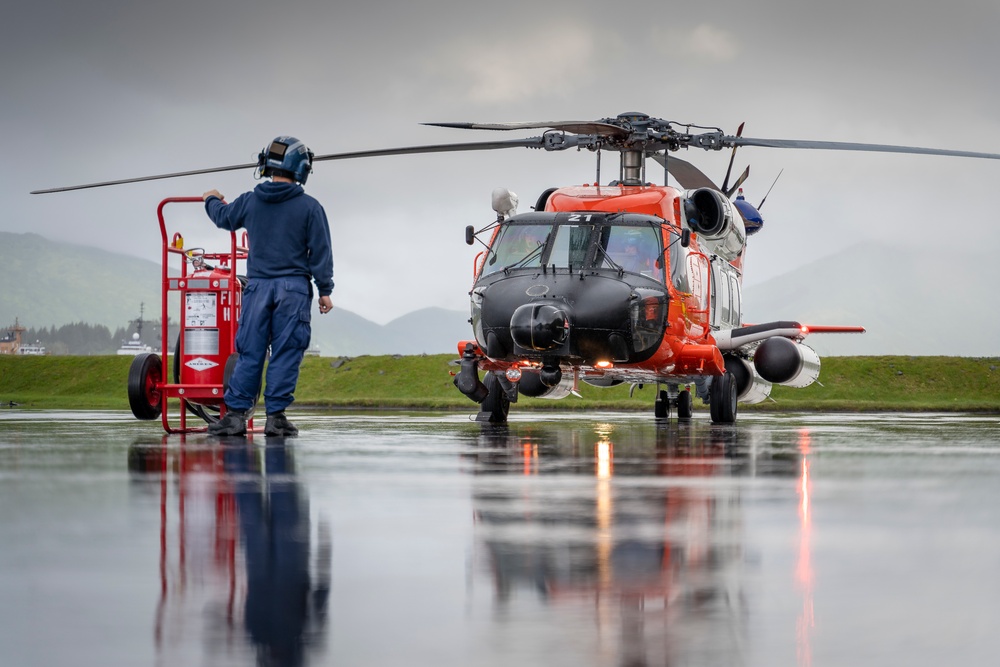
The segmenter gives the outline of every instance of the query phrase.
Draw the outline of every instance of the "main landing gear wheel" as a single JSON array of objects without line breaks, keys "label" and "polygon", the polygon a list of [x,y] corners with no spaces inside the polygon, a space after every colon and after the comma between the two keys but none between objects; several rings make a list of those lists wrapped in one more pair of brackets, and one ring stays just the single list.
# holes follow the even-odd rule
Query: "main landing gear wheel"
[{"label": "main landing gear wheel", "polygon": [[488,415],[488,419],[483,419],[480,421],[487,421],[491,424],[506,424],[508,419],[510,401],[499,380],[494,373],[488,372],[484,380],[484,384],[488,390],[488,394],[481,404],[480,411],[481,416]]},{"label": "main landing gear wheel", "polygon": [[735,378],[732,373],[726,371],[724,375],[713,377],[710,389],[710,410],[712,422],[720,424],[732,424],[736,422],[737,408],[737,390]]},{"label": "main landing gear wheel", "polygon": [[162,395],[157,385],[161,383],[163,378],[161,358],[157,355],[152,353],[142,353],[135,357],[130,367],[128,379],[128,395],[130,407],[135,417],[142,420],[154,420],[160,417],[162,410]]},{"label": "main landing gear wheel", "polygon": [[690,420],[693,415],[693,406],[691,394],[689,390],[685,389],[678,394],[677,401],[677,415],[679,420]]}]

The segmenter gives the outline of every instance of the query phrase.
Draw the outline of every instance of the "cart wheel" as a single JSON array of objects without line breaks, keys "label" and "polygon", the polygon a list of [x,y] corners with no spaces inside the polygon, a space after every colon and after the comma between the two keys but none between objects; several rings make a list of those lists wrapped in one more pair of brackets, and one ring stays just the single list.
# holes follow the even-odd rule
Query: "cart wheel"
[{"label": "cart wheel", "polygon": [[230,379],[235,368],[236,363],[239,357],[238,353],[231,353],[227,359],[224,367],[223,378],[223,390],[224,392],[228,390]]},{"label": "cart wheel", "polygon": [[162,395],[158,387],[163,378],[161,358],[157,355],[152,353],[142,353],[135,357],[130,367],[128,379],[128,396],[131,409],[135,417],[142,420],[153,420],[159,418],[161,414],[161,407]]}]

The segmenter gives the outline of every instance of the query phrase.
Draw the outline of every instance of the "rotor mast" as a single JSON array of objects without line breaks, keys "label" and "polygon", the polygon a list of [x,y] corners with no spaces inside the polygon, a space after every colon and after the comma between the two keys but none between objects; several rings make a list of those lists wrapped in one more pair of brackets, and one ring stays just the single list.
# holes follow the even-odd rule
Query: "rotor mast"
[{"label": "rotor mast", "polygon": [[644,150],[630,149],[621,151],[621,181],[622,185],[631,186],[639,186],[645,184],[645,162],[646,155]]}]

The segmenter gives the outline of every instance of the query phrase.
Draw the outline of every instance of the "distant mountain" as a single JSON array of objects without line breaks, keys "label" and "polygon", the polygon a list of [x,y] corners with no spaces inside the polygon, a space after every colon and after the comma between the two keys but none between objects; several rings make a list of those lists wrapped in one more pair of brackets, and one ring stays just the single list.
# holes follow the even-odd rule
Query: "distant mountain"
[{"label": "distant mountain", "polygon": [[39,328],[80,322],[105,325],[112,331],[139,317],[140,304],[145,304],[145,318],[156,319],[160,306],[161,269],[159,264],[91,247],[52,241],[31,233],[19,234],[0,232],[0,327],[10,326],[17,318],[23,326]]},{"label": "distant mountain", "polygon": [[456,351],[458,341],[471,338],[472,332],[468,313],[437,308],[428,308],[409,313],[384,325],[379,325],[350,312],[336,308],[328,315],[313,314],[313,344],[318,345],[323,356],[356,356],[366,354],[436,354]]},{"label": "distant mountain", "polygon": [[[32,233],[18,234],[0,232],[0,328],[12,325],[17,318],[24,327],[43,328],[79,322],[106,325],[112,332],[139,317],[140,304],[145,304],[145,320],[159,319],[161,292],[161,266],[157,263],[90,247],[52,241]],[[383,326],[336,307],[333,312],[322,316],[313,311],[313,342],[324,356],[355,356],[365,354],[400,354],[443,353],[456,350],[457,341],[472,336],[467,312],[428,308],[405,315]]]},{"label": "distant mountain", "polygon": [[794,320],[806,324],[862,325],[868,330],[862,335],[811,335],[805,342],[822,354],[851,355],[891,354],[900,355],[1000,356],[1000,310],[995,290],[1000,283],[1000,267],[989,255],[942,243],[936,248],[925,249],[899,248],[883,244],[860,244],[769,281],[744,287],[744,321]]},{"label": "distant mountain", "polygon": [[[806,341],[822,354],[853,355],[884,354],[980,356],[1000,356],[1000,309],[995,291],[1000,283],[1000,266],[987,254],[949,246],[920,250],[864,243],[768,281],[744,286],[744,321],[794,320],[808,324],[858,324],[869,330],[863,335],[812,335]],[[37,235],[0,232],[0,328],[10,326],[17,317],[23,326],[41,328],[80,322],[105,325],[113,331],[138,317],[140,304],[145,304],[145,319],[158,319],[160,307],[160,264],[95,248],[52,241]],[[313,342],[324,356],[354,356],[369,354],[457,353],[457,341],[472,338],[468,312],[428,308],[398,318],[383,326],[336,307],[329,315],[313,314]]]}]

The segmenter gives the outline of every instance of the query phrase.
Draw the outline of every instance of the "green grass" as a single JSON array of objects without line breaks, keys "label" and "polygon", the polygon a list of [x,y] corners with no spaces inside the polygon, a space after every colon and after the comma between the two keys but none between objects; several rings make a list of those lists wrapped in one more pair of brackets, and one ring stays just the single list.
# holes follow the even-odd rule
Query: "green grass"
[{"label": "green grass", "polygon": [[[741,406],[741,410],[944,411],[1000,411],[1000,358],[989,358],[880,356],[876,357],[831,357],[824,359],[820,382],[804,389],[774,387],[773,400],[754,406]],[[296,395],[298,404],[325,407],[407,408],[470,410],[475,405],[455,389],[451,373],[459,369],[451,364],[454,354],[423,356],[363,356],[350,359],[305,358]],[[28,409],[103,409],[128,410],[127,381],[131,358],[114,356],[75,357],[69,356],[27,357],[0,356],[0,406],[13,401]],[[602,390],[580,383],[581,398],[569,397],[561,401],[521,398],[515,409],[537,408],[579,410],[600,409],[653,410],[654,386],[637,389],[630,398],[628,385]]]}]

